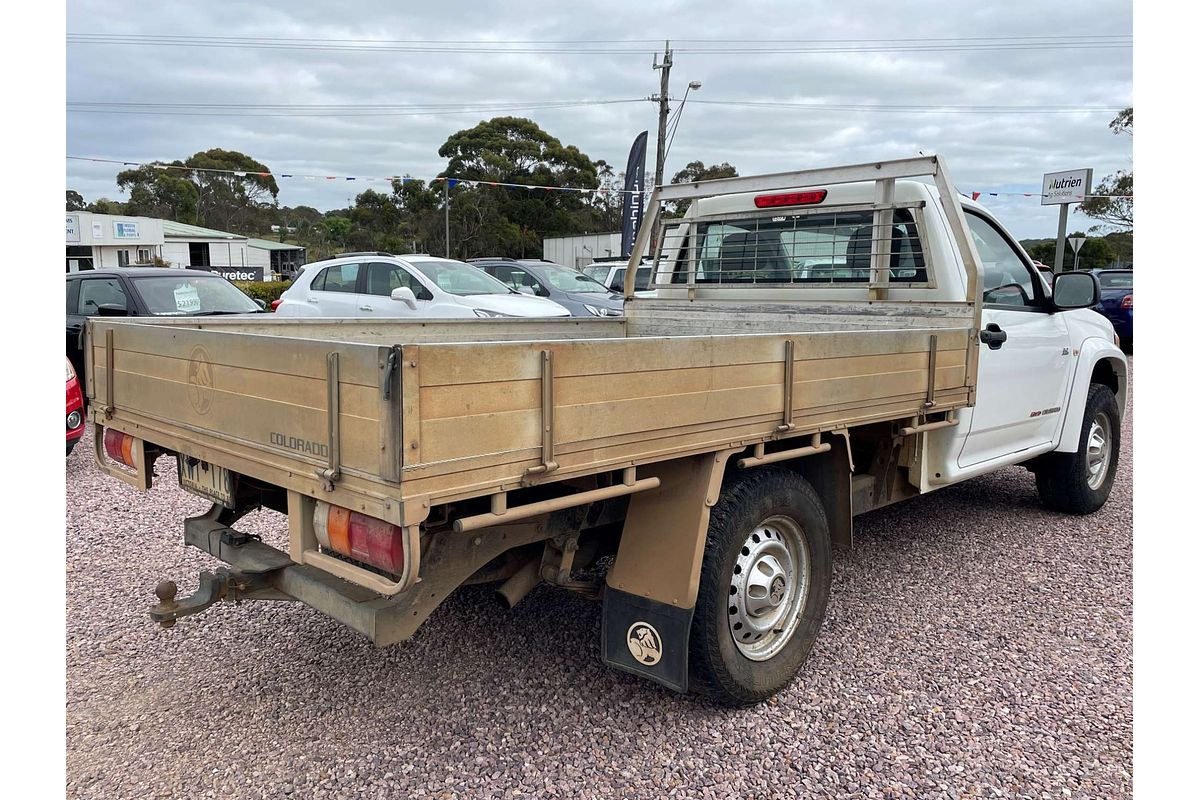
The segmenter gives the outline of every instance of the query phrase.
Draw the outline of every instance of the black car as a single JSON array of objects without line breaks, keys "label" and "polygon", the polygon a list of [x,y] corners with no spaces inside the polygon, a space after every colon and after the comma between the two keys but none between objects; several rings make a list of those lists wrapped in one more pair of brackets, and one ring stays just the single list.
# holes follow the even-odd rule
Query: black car
[{"label": "black car", "polygon": [[206,316],[232,314],[264,313],[265,305],[252,299],[223,277],[206,271],[176,268],[129,267],[106,270],[89,270],[66,275],[66,352],[83,386],[84,378],[84,352],[82,348],[82,333],[86,319],[93,316]]},{"label": "black car", "polygon": [[497,257],[472,259],[468,262],[515,290],[547,298],[567,308],[572,316],[617,317],[623,314],[623,297],[581,272],[553,262],[534,260],[518,260]]}]

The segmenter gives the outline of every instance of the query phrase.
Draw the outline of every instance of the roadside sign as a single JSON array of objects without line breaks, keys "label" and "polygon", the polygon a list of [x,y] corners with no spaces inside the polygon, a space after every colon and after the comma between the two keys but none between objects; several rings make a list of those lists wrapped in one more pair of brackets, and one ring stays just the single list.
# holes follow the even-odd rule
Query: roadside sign
[{"label": "roadside sign", "polygon": [[1092,171],[1091,168],[1044,174],[1043,181],[1041,204],[1046,205],[1077,203],[1082,202],[1086,195],[1090,195],[1092,188]]},{"label": "roadside sign", "polygon": [[1073,237],[1068,239],[1074,252],[1078,254],[1082,246],[1086,240],[1086,237]]}]

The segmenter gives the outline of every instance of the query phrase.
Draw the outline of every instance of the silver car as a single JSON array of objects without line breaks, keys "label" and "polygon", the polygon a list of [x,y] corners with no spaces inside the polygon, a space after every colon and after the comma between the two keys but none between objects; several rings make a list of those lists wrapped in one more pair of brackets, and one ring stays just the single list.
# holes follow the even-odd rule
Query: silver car
[{"label": "silver car", "polygon": [[306,265],[293,284],[282,295],[275,313],[291,317],[359,317],[480,318],[509,317],[567,317],[570,311],[553,301],[517,292],[478,269],[460,261],[423,255],[393,255],[385,253],[356,253]]}]

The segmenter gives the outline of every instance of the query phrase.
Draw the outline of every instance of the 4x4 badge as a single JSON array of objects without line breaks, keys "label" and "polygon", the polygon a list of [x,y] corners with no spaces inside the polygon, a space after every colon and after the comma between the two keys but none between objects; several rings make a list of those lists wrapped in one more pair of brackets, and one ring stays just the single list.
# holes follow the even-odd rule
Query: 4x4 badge
[{"label": "4x4 badge", "polygon": [[650,666],[658,663],[662,656],[662,643],[660,635],[654,627],[645,621],[639,621],[632,624],[627,631],[627,645],[631,653],[637,661],[645,665]]}]

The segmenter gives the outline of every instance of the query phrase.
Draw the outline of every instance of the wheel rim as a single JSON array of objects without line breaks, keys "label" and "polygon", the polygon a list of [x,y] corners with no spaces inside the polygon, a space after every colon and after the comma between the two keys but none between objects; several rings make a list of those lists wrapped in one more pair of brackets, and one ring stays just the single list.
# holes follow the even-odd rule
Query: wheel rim
[{"label": "wheel rim", "polygon": [[1107,476],[1108,468],[1111,457],[1111,447],[1112,427],[1107,414],[1102,412],[1097,414],[1091,425],[1086,442],[1086,458],[1087,480],[1088,486],[1093,490],[1098,490]]},{"label": "wheel rim", "polygon": [[764,661],[773,657],[787,645],[796,630],[807,599],[810,581],[810,559],[807,541],[798,523],[789,517],[773,515],[755,527],[742,546],[730,577],[729,624],[733,641],[742,655],[754,661]]}]

